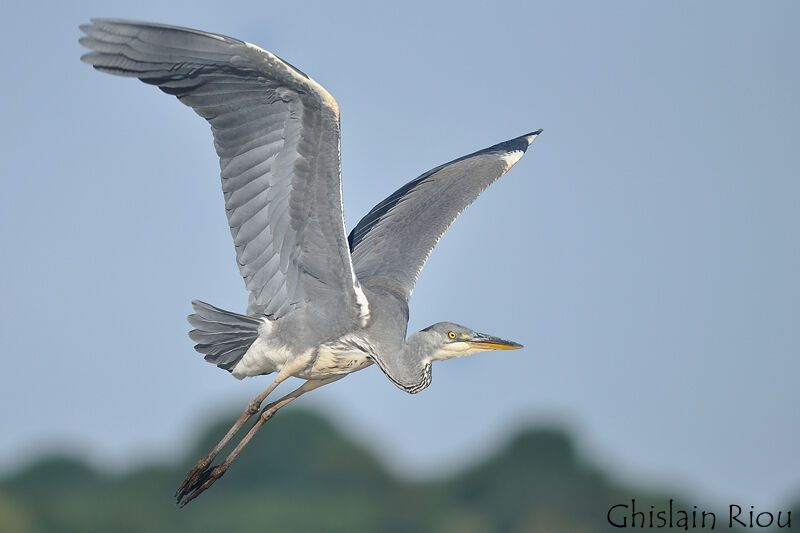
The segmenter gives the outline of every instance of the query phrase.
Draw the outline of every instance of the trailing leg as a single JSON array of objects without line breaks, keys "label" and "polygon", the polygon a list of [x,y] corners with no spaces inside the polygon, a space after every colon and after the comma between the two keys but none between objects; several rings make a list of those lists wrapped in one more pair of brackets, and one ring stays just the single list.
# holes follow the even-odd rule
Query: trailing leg
[{"label": "trailing leg", "polygon": [[266,406],[262,411],[258,419],[247,433],[223,462],[215,467],[203,469],[192,484],[184,488],[188,481],[188,477],[177,493],[178,503],[182,507],[194,499],[211,486],[215,481],[221,477],[259,429],[281,408],[305,393],[342,378],[344,374],[321,380],[309,380],[295,390],[276,401]]},{"label": "trailing leg", "polygon": [[252,400],[242,414],[236,421],[226,434],[208,454],[199,461],[196,464],[187,474],[185,479],[176,492],[176,498],[180,501],[197,483],[201,476],[208,468],[214,459],[224,447],[231,439],[250,418],[259,411],[263,402],[276,387],[290,376],[288,368],[286,372],[281,371],[267,389]]}]

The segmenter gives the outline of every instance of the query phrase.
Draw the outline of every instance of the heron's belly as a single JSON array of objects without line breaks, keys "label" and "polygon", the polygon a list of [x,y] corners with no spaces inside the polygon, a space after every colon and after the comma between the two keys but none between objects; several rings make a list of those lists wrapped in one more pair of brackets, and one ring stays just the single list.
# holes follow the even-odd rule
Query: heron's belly
[{"label": "heron's belly", "polygon": [[354,372],[372,364],[368,353],[344,337],[334,342],[300,353],[293,352],[288,346],[284,346],[259,336],[232,371],[232,375],[239,379],[248,376],[263,375],[282,370],[286,364],[296,368],[290,375],[304,379],[320,379]]},{"label": "heron's belly", "polygon": [[321,346],[312,364],[295,376],[306,379],[322,379],[336,375],[348,374],[362,369],[374,363],[367,353],[361,350],[349,348],[343,348],[335,346]]},{"label": "heron's belly", "polygon": [[293,357],[292,353],[284,347],[273,344],[267,339],[259,336],[253,343],[238,363],[232,368],[232,373],[236,378],[241,379],[248,376],[254,376],[267,374],[278,371]]}]

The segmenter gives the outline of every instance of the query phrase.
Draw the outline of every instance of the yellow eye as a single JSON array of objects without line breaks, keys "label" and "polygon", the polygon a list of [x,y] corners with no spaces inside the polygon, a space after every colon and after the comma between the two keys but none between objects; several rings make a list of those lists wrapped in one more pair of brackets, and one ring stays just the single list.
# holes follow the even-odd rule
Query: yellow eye
[{"label": "yellow eye", "polygon": [[457,335],[456,336],[456,332],[452,331],[451,330],[448,334],[448,337],[451,339],[455,339]]}]

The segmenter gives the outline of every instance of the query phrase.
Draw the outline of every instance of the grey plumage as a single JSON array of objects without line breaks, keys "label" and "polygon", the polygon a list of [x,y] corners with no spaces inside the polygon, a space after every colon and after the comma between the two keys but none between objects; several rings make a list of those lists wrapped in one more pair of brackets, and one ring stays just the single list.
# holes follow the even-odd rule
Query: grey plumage
[{"label": "grey plumage", "polygon": [[250,295],[248,314],[266,314],[277,318],[315,299],[321,291],[339,297],[341,307],[350,306],[357,312],[351,261],[346,246],[341,199],[338,107],[328,93],[304,74],[272,54],[234,38],[171,26],[109,20],[93,20],[93,24],[80,27],[88,35],[79,42],[93,51],[81,58],[102,72],[136,77],[178,98],[210,123],[220,164],[226,211],[234,240],[239,268]]},{"label": "grey plumage", "polygon": [[405,185],[376,206],[358,223],[349,236],[349,243],[357,278],[363,282],[372,277],[385,277],[397,281],[409,299],[420,271],[437,242],[462,211],[468,206],[492,183],[501,177],[512,166],[503,158],[516,152],[521,156],[541,131],[534,132],[490,147],[462,157],[428,171]]},{"label": "grey plumage", "polygon": [[[102,72],[138,78],[176,97],[209,122],[220,161],[222,190],[239,268],[249,294],[247,314],[237,314],[194,300],[190,336],[206,359],[240,378],[277,372],[274,382],[256,398],[217,446],[190,471],[177,493],[179,502],[188,503],[220,477],[250,438],[280,407],[309,391],[376,363],[396,386],[413,394],[431,384],[433,362],[488,350],[521,348],[519,344],[476,332],[460,325],[442,321],[407,337],[408,303],[420,271],[441,236],[464,209],[518,161],[541,130],[486,148],[432,169],[397,190],[368,213],[346,237],[341,196],[339,107],[329,93],[310,77],[268,51],[230,37],[173,26],[97,18],[84,27],[80,43],[92,50],[81,58]],[[211,469],[212,460],[276,387],[291,375],[307,380],[299,389],[264,407],[256,423],[224,463]]]},{"label": "grey plumage", "polygon": [[239,361],[258,336],[258,329],[262,325],[262,321],[251,316],[243,315],[220,309],[204,302],[193,300],[192,305],[195,313],[188,316],[189,323],[195,328],[189,332],[189,337],[196,342],[195,349],[199,352],[205,354],[205,360],[230,371]]}]

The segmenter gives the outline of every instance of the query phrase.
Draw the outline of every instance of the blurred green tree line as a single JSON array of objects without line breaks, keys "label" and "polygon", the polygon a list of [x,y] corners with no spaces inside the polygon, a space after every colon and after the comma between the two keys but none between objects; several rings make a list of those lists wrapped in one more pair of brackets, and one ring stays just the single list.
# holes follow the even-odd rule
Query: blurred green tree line
[{"label": "blurred green tree line", "polygon": [[[567,433],[555,428],[534,428],[517,434],[497,454],[450,477],[433,481],[413,482],[393,477],[373,455],[341,434],[320,415],[294,409],[276,417],[265,431],[258,435],[219,482],[183,510],[175,507],[172,493],[196,459],[204,455],[225,431],[233,418],[215,423],[181,463],[169,466],[147,466],[117,476],[99,472],[81,461],[64,457],[46,457],[0,480],[0,533],[78,532],[83,533],[136,532],[198,533],[224,531],[247,532],[423,532],[468,533],[491,532],[590,532],[621,531],[608,523],[607,514],[612,504],[628,504],[635,497],[637,509],[648,511],[650,503],[662,508],[671,497],[688,509],[701,504],[682,495],[621,484],[579,455]],[[718,516],[717,529],[727,529],[726,517]]]}]

